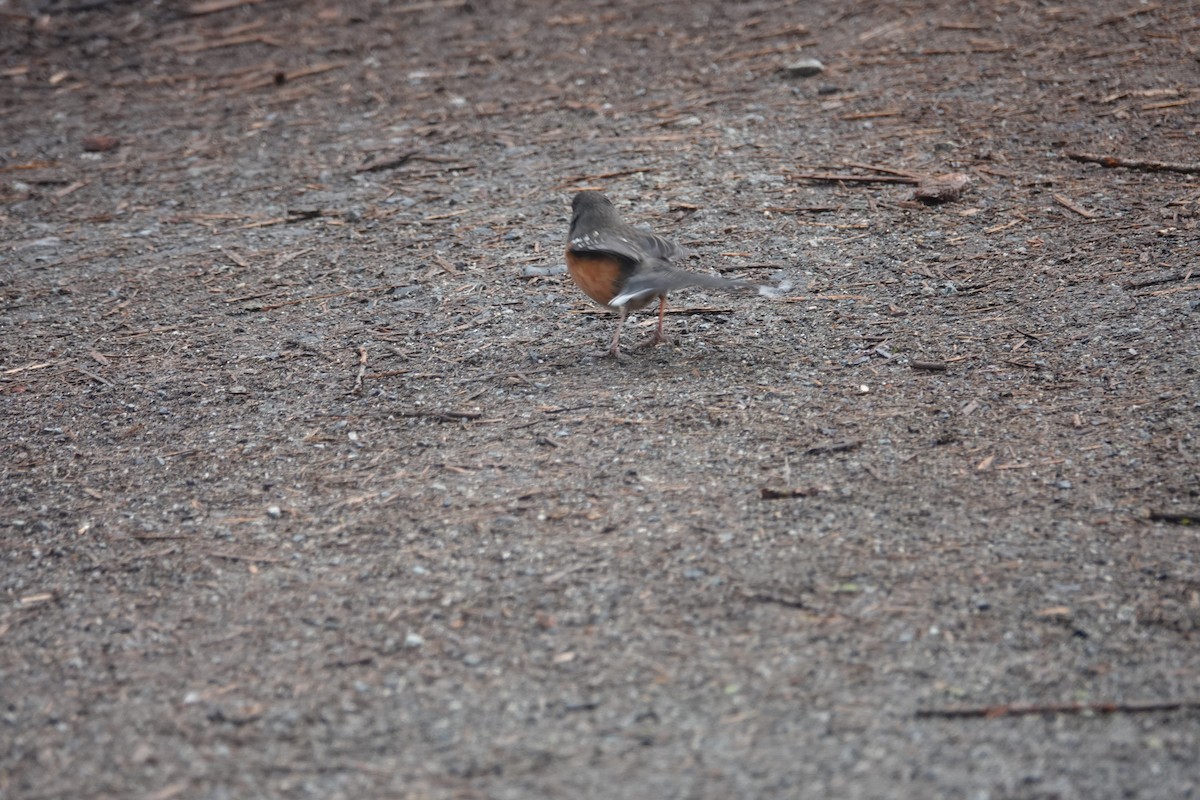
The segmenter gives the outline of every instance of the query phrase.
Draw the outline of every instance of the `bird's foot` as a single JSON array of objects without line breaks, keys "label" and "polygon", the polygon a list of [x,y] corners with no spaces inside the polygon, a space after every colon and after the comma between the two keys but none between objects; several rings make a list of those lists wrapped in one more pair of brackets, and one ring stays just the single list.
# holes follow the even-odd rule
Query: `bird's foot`
[{"label": "bird's foot", "polygon": [[670,338],[657,332],[641,342],[638,346],[640,348],[656,347],[662,345],[669,345],[673,344]]}]

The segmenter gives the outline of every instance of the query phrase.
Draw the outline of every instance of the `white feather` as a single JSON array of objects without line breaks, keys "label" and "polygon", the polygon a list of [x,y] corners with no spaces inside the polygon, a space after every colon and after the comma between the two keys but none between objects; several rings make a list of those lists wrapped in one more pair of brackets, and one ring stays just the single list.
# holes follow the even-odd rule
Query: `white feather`
[{"label": "white feather", "polygon": [[757,287],[757,293],[766,298],[774,300],[780,299],[786,296],[794,286],[790,280],[784,280],[775,286],[761,285]]},{"label": "white feather", "polygon": [[610,300],[608,305],[615,308],[619,308],[623,306],[627,303],[654,293],[654,289],[644,289],[638,291],[628,292],[618,295]]}]

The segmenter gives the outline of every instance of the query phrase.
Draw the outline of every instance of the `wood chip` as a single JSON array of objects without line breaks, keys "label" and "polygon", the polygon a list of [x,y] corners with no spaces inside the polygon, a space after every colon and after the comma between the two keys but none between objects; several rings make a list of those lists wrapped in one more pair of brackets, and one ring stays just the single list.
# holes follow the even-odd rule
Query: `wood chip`
[{"label": "wood chip", "polygon": [[1034,612],[1034,616],[1041,619],[1050,618],[1063,618],[1071,616],[1071,608],[1064,606],[1055,606],[1041,609]]},{"label": "wood chip", "polygon": [[117,149],[121,143],[119,139],[115,137],[106,135],[90,135],[83,138],[81,143],[84,150],[88,152],[108,152]]},{"label": "wood chip", "polygon": [[253,5],[263,2],[263,0],[206,0],[204,1],[195,3],[188,7],[187,14],[194,16],[201,16],[237,8],[242,6]]}]

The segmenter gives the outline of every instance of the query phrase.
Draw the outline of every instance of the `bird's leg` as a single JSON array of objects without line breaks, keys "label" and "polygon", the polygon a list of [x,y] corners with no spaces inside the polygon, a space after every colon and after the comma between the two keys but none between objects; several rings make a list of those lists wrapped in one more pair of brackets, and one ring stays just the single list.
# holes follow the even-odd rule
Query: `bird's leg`
[{"label": "bird's leg", "polygon": [[627,309],[623,305],[620,310],[620,317],[614,333],[610,347],[607,352],[601,354],[616,359],[620,359],[621,355],[619,347],[621,333],[627,316]]},{"label": "bird's leg", "polygon": [[659,307],[657,325],[654,340],[656,344],[663,343],[667,341],[663,331],[666,302],[666,295],[664,294],[659,296]]},{"label": "bird's leg", "polygon": [[657,325],[654,333],[651,338],[645,341],[642,346],[654,346],[669,342],[663,331],[664,323],[664,318],[666,303],[666,294],[659,296],[659,304]]}]

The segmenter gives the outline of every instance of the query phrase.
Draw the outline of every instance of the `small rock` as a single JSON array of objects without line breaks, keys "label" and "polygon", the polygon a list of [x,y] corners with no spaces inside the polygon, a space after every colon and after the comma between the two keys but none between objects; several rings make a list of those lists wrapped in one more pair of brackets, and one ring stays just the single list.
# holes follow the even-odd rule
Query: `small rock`
[{"label": "small rock", "polygon": [[522,277],[541,277],[561,274],[567,271],[565,264],[554,265],[556,266],[543,267],[539,267],[531,265],[527,265],[523,268],[521,273]]},{"label": "small rock", "polygon": [[272,519],[279,519],[282,515],[282,509],[277,505],[271,505],[267,507],[266,512],[267,516]]},{"label": "small rock", "polygon": [[82,143],[83,149],[87,152],[107,152],[117,149],[120,145],[120,140],[113,136],[99,135],[91,135],[83,138]]},{"label": "small rock", "polygon": [[817,59],[802,59],[789,64],[784,68],[784,72],[787,77],[792,78],[803,78],[815,76],[824,72],[825,68],[822,62]]},{"label": "small rock", "polygon": [[914,193],[914,199],[926,204],[938,204],[957,200],[970,185],[972,181],[971,176],[961,173],[951,173],[935,176],[927,176],[921,179]]},{"label": "small rock", "polygon": [[411,632],[406,635],[404,642],[405,646],[409,648],[420,648],[424,643],[423,637],[416,633]]}]

